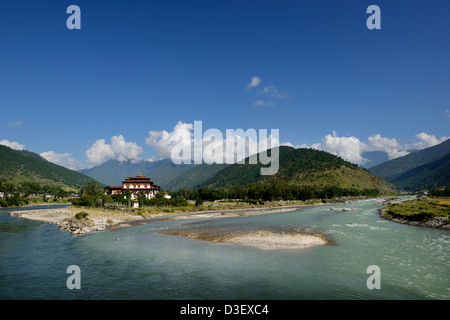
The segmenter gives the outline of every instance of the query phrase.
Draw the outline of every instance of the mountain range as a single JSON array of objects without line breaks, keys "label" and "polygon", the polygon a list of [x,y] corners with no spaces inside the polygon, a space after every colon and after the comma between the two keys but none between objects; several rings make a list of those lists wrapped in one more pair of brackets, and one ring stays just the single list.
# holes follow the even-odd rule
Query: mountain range
[{"label": "mountain range", "polygon": [[[437,188],[450,185],[450,139],[436,146],[413,152],[405,156],[384,162],[367,169],[358,166],[324,151],[303,148],[299,149],[285,146],[279,148],[279,171],[273,176],[260,176],[261,163],[251,166],[246,158],[246,164],[184,164],[176,165],[169,159],[154,161],[126,161],[110,160],[93,168],[74,171],[50,162],[33,152],[24,150],[14,150],[6,146],[0,145],[0,179],[15,182],[31,181],[74,189],[78,189],[93,180],[105,185],[120,185],[125,178],[142,174],[150,178],[164,189],[172,191],[202,187],[225,188],[257,182],[280,181],[294,184],[319,187],[330,186],[337,186],[342,188],[367,189],[375,188],[387,192],[393,191],[393,185],[399,189],[408,191]],[[373,159],[383,160],[384,155],[379,154],[371,154]]]},{"label": "mountain range", "polygon": [[119,186],[125,178],[142,174],[150,178],[158,185],[165,189],[174,191],[183,188],[187,189],[198,187],[205,181],[227,166],[214,164],[210,165],[202,164],[182,164],[176,165],[169,159],[164,159],[152,162],[148,161],[129,161],[131,160],[121,161],[113,159],[102,164],[89,169],[80,170],[80,172],[89,176],[107,185],[115,186]]},{"label": "mountain range", "polygon": [[244,185],[249,183],[275,180],[303,185],[322,187],[331,185],[343,188],[368,189],[376,188],[385,191],[393,191],[393,186],[381,178],[372,176],[368,171],[339,157],[326,152],[313,149],[296,149],[291,147],[283,146],[279,148],[279,171],[273,176],[260,176],[260,170],[263,164],[250,165],[248,158],[245,164],[188,164],[174,165],[170,159],[166,159],[152,162],[144,161],[137,162],[110,160],[98,166],[81,172],[103,183],[110,185],[119,185],[127,176],[134,176],[141,173],[149,177],[164,189],[172,191],[202,187],[209,187],[226,188],[237,185]]},{"label": "mountain range", "polygon": [[[412,152],[405,156],[391,160],[387,160],[387,155],[381,152],[365,153],[365,157],[372,159],[372,163],[383,162],[367,169],[358,166],[326,152],[312,149],[296,149],[289,147],[280,147],[280,171],[274,176],[260,176],[259,171],[262,164],[252,165],[241,165],[211,164],[191,165],[187,164],[175,165],[168,159],[152,162],[144,161],[136,162],[111,160],[99,166],[81,172],[97,180],[109,185],[120,185],[124,178],[142,173],[150,177],[164,189],[174,191],[202,187],[225,187],[274,179],[298,184],[319,186],[336,185],[346,188],[370,188],[374,186],[383,189],[390,189],[384,184],[387,180],[400,190],[412,191],[442,187],[450,185],[448,155],[450,151],[450,139],[437,145],[421,150]],[[382,177],[378,181],[373,176]]]}]

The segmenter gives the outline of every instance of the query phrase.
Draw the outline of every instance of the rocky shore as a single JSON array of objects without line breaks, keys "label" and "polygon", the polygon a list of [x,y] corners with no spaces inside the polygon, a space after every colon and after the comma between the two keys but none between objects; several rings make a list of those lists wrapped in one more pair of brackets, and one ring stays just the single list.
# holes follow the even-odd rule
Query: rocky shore
[{"label": "rocky shore", "polygon": [[76,212],[81,210],[72,208],[56,209],[49,209],[44,207],[41,209],[36,209],[10,212],[11,216],[21,217],[33,220],[41,221],[56,225],[61,229],[69,232],[74,235],[80,235],[92,232],[105,230],[114,225],[130,221],[136,221],[142,219],[142,216],[125,213],[111,213],[95,210],[86,210],[89,212],[87,217],[78,219],[76,216]]},{"label": "rocky shore", "polygon": [[[194,212],[182,214],[154,214],[145,218],[136,212],[112,212],[107,210],[95,209],[84,209],[68,207],[63,209],[49,209],[44,207],[41,209],[14,211],[10,212],[11,216],[21,217],[29,219],[41,221],[56,225],[61,229],[69,232],[74,235],[81,235],[97,231],[111,230],[144,224],[152,223],[163,220],[170,220],[204,218],[223,218],[286,212],[299,209],[300,206],[288,206],[261,208],[232,209],[228,210],[208,211]],[[76,212],[85,211],[88,216],[79,219],[75,218]]]},{"label": "rocky shore", "polygon": [[445,230],[450,230],[450,224],[447,217],[433,217],[425,221],[418,221],[410,220],[400,216],[395,216],[388,214],[384,208],[379,209],[379,215],[384,219],[398,223],[414,226],[426,228],[431,228]]}]

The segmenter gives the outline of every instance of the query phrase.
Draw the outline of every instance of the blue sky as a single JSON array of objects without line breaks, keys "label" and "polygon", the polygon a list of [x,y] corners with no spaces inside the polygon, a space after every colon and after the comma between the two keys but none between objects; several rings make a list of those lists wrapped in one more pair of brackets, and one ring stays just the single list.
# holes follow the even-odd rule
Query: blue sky
[{"label": "blue sky", "polygon": [[[203,129],[216,128],[224,132],[228,129],[279,129],[280,142],[295,146],[310,146],[338,154],[354,162],[363,163],[362,151],[387,151],[391,158],[406,154],[408,149],[418,149],[438,143],[450,137],[450,4],[448,0],[424,1],[331,0],[305,1],[224,0],[192,1],[7,1],[0,4],[0,143],[44,154],[49,160],[77,169],[94,165],[111,158],[157,159],[167,151],[162,142],[149,144],[149,131],[173,133],[177,124],[192,124],[197,120],[203,121]],[[81,30],[68,30],[66,8],[73,3],[81,8]],[[381,8],[381,30],[368,30],[366,8],[373,3]],[[249,86],[254,77],[256,86]]]}]

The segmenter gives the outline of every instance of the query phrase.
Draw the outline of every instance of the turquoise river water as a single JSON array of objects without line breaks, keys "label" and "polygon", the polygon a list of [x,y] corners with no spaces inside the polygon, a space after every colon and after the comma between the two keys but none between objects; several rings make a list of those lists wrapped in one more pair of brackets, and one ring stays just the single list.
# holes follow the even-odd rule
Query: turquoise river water
[{"label": "turquoise river water", "polygon": [[[381,219],[378,214],[381,199],[368,199],[346,204],[305,207],[297,211],[235,218],[175,220],[75,236],[51,224],[10,216],[11,209],[0,209],[0,299],[228,299],[264,299],[268,300],[289,299],[450,299],[450,232],[403,225]],[[333,242],[329,245],[313,247],[302,250],[264,250],[232,244],[216,243],[163,234],[158,231],[176,228],[201,227],[237,228],[320,232]],[[69,290],[66,284],[68,278],[67,267],[76,264],[80,269],[80,289]],[[369,289],[366,283],[371,274],[366,269],[373,264],[379,267],[380,289]],[[352,208],[351,212],[334,212],[344,207]]]}]

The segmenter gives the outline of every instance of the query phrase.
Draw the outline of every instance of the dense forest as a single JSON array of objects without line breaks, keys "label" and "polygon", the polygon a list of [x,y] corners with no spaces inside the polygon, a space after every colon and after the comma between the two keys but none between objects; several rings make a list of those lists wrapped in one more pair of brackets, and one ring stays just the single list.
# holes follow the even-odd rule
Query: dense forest
[{"label": "dense forest", "polygon": [[183,189],[173,194],[176,196],[191,200],[201,199],[205,200],[238,199],[246,201],[259,200],[265,201],[284,200],[303,200],[301,201],[316,199],[331,199],[336,197],[357,196],[376,196],[380,195],[380,191],[376,188],[372,189],[366,189],[360,190],[352,188],[343,188],[336,186],[319,187],[298,185],[280,181],[275,181],[271,182],[251,183],[250,184],[237,186],[228,189],[222,188],[209,188],[203,187],[189,190]]},{"label": "dense forest", "polygon": [[95,180],[85,175],[80,173],[55,164],[46,160],[36,153],[24,150],[14,150],[6,146],[0,145],[0,178],[4,179],[12,183],[23,183],[28,181],[37,182],[43,185],[50,185],[62,187],[68,189],[77,190],[87,183]]},{"label": "dense forest", "polygon": [[[298,199],[311,198],[330,198],[341,195],[362,194],[374,194],[376,189],[380,191],[376,194],[383,194],[395,192],[394,186],[383,179],[372,175],[366,170],[335,155],[323,151],[311,149],[297,149],[281,145],[279,149],[279,171],[273,175],[261,175],[260,169],[265,166],[259,162],[255,164],[249,164],[249,159],[246,160],[246,164],[233,164],[221,170],[211,178],[198,187],[217,188],[238,191],[243,194],[238,198],[246,198],[246,190],[249,190],[248,198],[253,198],[253,190],[257,190],[257,197],[268,199],[283,198],[287,199],[292,198]],[[234,188],[240,186],[243,188]]]},{"label": "dense forest", "polygon": [[[165,193],[164,191],[157,194],[154,198],[149,199],[142,193],[137,196],[140,207],[146,206],[157,207],[180,207],[193,205],[186,200],[195,200],[195,206],[202,205],[204,201],[224,200],[263,204],[268,201],[287,200],[303,200],[301,201],[320,199],[324,200],[331,199],[338,197],[357,196],[363,196],[374,197],[380,195],[379,189],[370,189],[360,190],[351,188],[346,189],[335,186],[329,186],[324,188],[320,188],[311,186],[301,186],[279,181],[272,182],[252,183],[246,185],[236,186],[229,189],[221,188],[210,188],[204,187],[193,189],[183,189],[171,194],[170,200],[164,197]],[[96,183],[92,182],[83,187],[80,191],[81,196],[70,200],[75,206],[112,207],[130,207],[134,203],[131,200],[131,191],[127,190],[121,194],[109,195],[104,193],[104,189]]]}]

